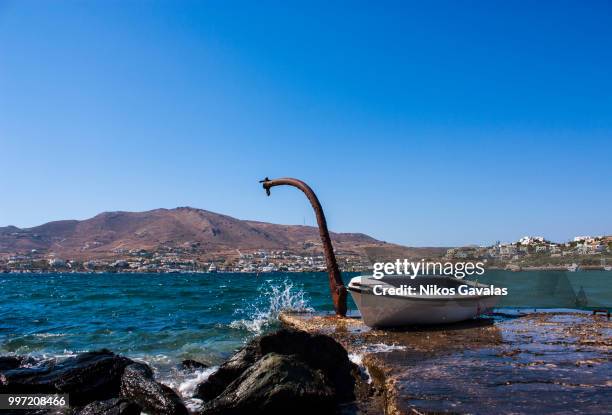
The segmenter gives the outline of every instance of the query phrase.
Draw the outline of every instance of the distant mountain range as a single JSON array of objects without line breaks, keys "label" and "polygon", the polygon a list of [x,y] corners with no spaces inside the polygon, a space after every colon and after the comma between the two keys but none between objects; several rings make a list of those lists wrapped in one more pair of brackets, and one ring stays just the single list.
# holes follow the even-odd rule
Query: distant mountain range
[{"label": "distant mountain range", "polygon": [[[187,248],[211,255],[222,252],[263,249],[272,250],[288,250],[296,252],[310,252],[320,250],[321,245],[317,228],[309,226],[283,225],[237,219],[229,216],[189,207],[181,207],[173,209],[159,209],[143,212],[106,212],[86,220],[68,220],[56,221],[30,228],[0,227],[0,253],[9,254],[30,252],[34,249],[39,252],[52,253],[62,258],[89,259],[114,256],[119,252],[142,249],[154,251],[165,248]],[[331,233],[336,251],[340,253],[366,255],[372,259],[425,257],[438,256],[445,252],[445,248],[410,248],[377,240],[363,233]]]}]

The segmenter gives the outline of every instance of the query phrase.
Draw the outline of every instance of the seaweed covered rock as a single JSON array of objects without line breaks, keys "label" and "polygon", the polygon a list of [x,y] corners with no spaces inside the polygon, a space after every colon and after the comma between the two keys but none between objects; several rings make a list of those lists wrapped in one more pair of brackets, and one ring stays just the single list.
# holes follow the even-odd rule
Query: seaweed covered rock
[{"label": "seaweed covered rock", "polygon": [[74,415],[139,415],[141,412],[141,407],[135,403],[124,399],[114,398],[109,400],[93,402],[74,412]]},{"label": "seaweed covered rock", "polygon": [[[336,403],[352,401],[354,397],[355,374],[357,371],[354,364],[349,361],[347,351],[328,335],[313,335],[305,332],[288,329],[283,329],[254,339],[226,362],[204,382],[197,386],[195,396],[206,401],[215,401],[215,405],[207,405],[208,411],[212,413],[222,406],[230,408],[228,401],[244,394],[253,383],[240,384],[252,378],[254,369],[268,355],[276,355],[275,362],[282,362],[273,367],[282,371],[290,367],[285,360],[279,361],[278,355],[285,357],[299,367],[303,366],[319,374],[322,382],[332,392],[330,400]],[[263,408],[276,407],[275,400],[280,399],[286,393],[297,398],[302,395],[297,391],[289,388],[287,392],[272,393],[273,399],[257,401],[264,403]],[[277,379],[286,379],[290,385],[294,376],[278,374]],[[315,402],[306,400],[303,404],[310,408],[314,408]],[[292,411],[298,407],[294,402],[285,408]],[[289,374],[296,374],[295,370]]]},{"label": "seaweed covered rock", "polygon": [[118,396],[120,388],[123,371],[132,361],[106,350],[85,353],[57,362],[53,361],[39,367],[20,367],[0,372],[0,393],[48,393],[69,394],[71,406],[81,406],[96,401],[101,401]]},{"label": "seaweed covered rock", "polygon": [[121,392],[120,396],[141,406],[146,413],[160,415],[165,414],[172,415],[182,415],[188,413],[186,408],[177,394],[169,387],[154,380],[152,371],[147,365],[139,363],[133,363],[126,367],[121,380]]},{"label": "seaweed covered rock", "polygon": [[266,355],[245,371],[218,396],[204,406],[202,413],[208,415],[271,414],[277,414],[290,412],[295,415],[299,414],[325,413],[333,412],[335,405],[334,391],[321,371],[313,369],[295,356],[288,356],[271,353]]}]

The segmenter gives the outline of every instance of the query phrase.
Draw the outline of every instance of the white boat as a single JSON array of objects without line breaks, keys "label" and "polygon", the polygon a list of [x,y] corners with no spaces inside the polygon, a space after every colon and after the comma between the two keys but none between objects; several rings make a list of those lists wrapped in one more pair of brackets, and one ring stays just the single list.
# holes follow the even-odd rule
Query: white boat
[{"label": "white boat", "polygon": [[[364,323],[371,327],[397,327],[413,325],[424,325],[450,323],[471,319],[489,311],[496,305],[499,300],[500,295],[466,295],[458,293],[466,290],[464,286],[468,288],[477,288],[484,292],[491,286],[469,281],[461,280],[448,276],[419,276],[415,278],[392,276],[376,279],[371,276],[360,276],[351,279],[348,288],[361,314]],[[432,295],[420,293],[422,286],[425,292],[429,289],[438,289],[451,294],[445,295]],[[400,295],[390,295],[388,289],[394,289],[397,294],[398,289],[405,289]],[[406,293],[407,287],[414,287],[415,294]],[[379,295],[386,288],[387,295]]]},{"label": "white boat", "polygon": [[578,271],[579,267],[576,263],[574,263],[566,268],[570,272],[574,272]]}]

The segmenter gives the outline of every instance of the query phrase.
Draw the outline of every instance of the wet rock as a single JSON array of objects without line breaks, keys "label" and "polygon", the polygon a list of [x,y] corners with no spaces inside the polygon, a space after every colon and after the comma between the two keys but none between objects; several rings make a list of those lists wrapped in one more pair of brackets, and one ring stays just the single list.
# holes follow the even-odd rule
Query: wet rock
[{"label": "wet rock", "polygon": [[300,331],[284,329],[270,335],[262,337],[260,341],[261,354],[274,353],[296,355],[312,368],[321,370],[332,383],[338,402],[344,402],[354,400],[354,377],[359,371],[356,365],[349,360],[347,351],[331,337],[319,334],[315,335]]},{"label": "wet rock", "polygon": [[188,369],[202,369],[210,367],[207,364],[190,359],[185,359],[187,360],[183,360],[181,364],[183,368]]},{"label": "wet rock", "polygon": [[108,400],[103,401],[93,402],[82,408],[74,412],[74,415],[139,415],[141,412],[141,407],[137,404],[124,399],[113,398]]},{"label": "wet rock", "polygon": [[153,414],[165,414],[180,415],[187,414],[187,410],[178,395],[169,387],[154,380],[152,370],[146,365],[139,363],[133,363],[125,368],[121,381],[121,392],[120,396],[141,406],[146,413]]},{"label": "wet rock", "polygon": [[268,353],[245,371],[218,396],[203,407],[202,414],[208,415],[269,414],[278,414],[290,412],[294,414],[333,413],[335,406],[335,390],[328,384],[328,380],[321,370],[313,369],[294,355],[287,356],[274,353]]},{"label": "wet rock", "polygon": [[72,413],[61,409],[37,409],[29,410],[20,409],[16,410],[1,410],[2,415],[66,415]]},{"label": "wet rock", "polygon": [[282,329],[275,332],[255,339],[226,362],[204,382],[197,387],[195,396],[204,400],[210,400],[218,396],[247,369],[260,359],[268,354],[273,353],[284,355],[292,355],[313,369],[321,371],[335,392],[334,396],[337,402],[346,402],[354,399],[354,375],[359,372],[355,365],[348,359],[348,355],[345,349],[331,337],[319,334],[311,334],[301,331],[286,329]]},{"label": "wet rock", "polygon": [[[612,322],[580,312],[547,312],[522,314],[518,318],[510,314],[499,315],[494,318],[494,324],[479,324],[477,320],[454,325],[406,330],[370,330],[358,319],[342,319],[303,315],[281,315],[282,323],[294,325],[308,331],[322,331],[331,334],[352,352],[364,353],[362,363],[371,376],[371,384],[380,395],[380,403],[363,413],[477,413],[566,414],[574,412],[593,414],[609,414],[612,403],[610,374],[612,370],[610,355],[612,344]],[[377,350],[379,345],[396,345],[404,348],[384,352]],[[597,344],[585,346],[582,340],[593,340]],[[590,362],[585,365],[575,363],[582,360]],[[532,362],[544,362],[533,367]],[[368,398],[368,404],[378,399]]]},{"label": "wet rock", "polygon": [[69,394],[71,406],[81,406],[96,401],[101,401],[118,396],[121,383],[121,377],[126,366],[133,362],[128,359],[117,355],[107,350],[101,350],[82,354],[59,362],[50,362],[43,366],[27,368],[17,368],[0,372],[0,393],[52,393]]},{"label": "wet rock", "polygon": [[229,384],[235,380],[246,370],[256,362],[261,355],[255,342],[251,342],[235,354],[227,361],[221,365],[217,371],[210,375],[206,381],[198,385],[194,396],[204,400],[210,400],[222,393]]},{"label": "wet rock", "polygon": [[15,369],[21,366],[21,365],[24,360],[25,359],[21,356],[0,356],[0,371]]}]

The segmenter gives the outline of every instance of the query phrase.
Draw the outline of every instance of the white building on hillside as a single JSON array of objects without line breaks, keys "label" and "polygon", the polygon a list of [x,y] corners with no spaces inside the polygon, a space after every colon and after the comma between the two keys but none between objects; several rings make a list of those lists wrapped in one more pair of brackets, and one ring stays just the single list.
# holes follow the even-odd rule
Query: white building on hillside
[{"label": "white building on hillside", "polygon": [[523,236],[518,242],[522,245],[529,245],[537,243],[543,243],[544,241],[544,237],[540,236]]}]

